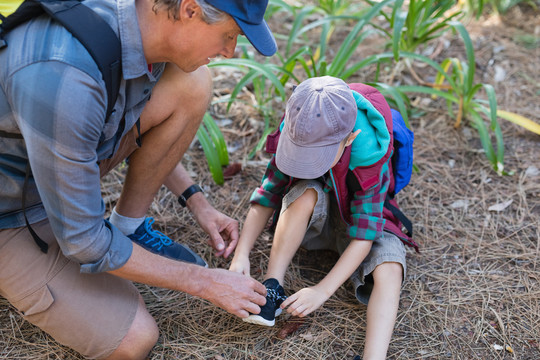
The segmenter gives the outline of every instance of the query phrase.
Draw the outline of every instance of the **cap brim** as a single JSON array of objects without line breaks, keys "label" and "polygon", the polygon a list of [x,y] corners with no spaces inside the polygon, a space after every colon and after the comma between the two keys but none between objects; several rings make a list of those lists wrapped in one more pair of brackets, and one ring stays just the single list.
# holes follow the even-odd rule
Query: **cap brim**
[{"label": "cap brim", "polygon": [[274,37],[265,20],[259,24],[252,24],[248,23],[236,18],[234,18],[237,24],[243,32],[246,37],[255,48],[260,53],[265,56],[272,56],[277,50],[277,45]]},{"label": "cap brim", "polygon": [[282,133],[280,137],[276,153],[276,165],[280,171],[287,175],[297,178],[304,179],[314,179],[318,178],[324,174],[330,169],[339,149],[340,143],[317,147],[305,147],[294,144],[289,138],[286,133]]}]

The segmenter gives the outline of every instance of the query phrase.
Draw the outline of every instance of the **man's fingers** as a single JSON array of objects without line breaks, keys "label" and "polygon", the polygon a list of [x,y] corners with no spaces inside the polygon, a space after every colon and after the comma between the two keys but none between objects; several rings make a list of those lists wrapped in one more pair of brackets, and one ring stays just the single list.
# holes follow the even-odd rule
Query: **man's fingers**
[{"label": "man's fingers", "polygon": [[236,240],[231,240],[226,248],[223,256],[225,257],[223,258],[228,258],[232,253],[236,247],[236,246],[238,242],[238,238],[234,239]]},{"label": "man's fingers", "polygon": [[254,291],[259,294],[265,299],[263,303],[260,305],[264,305],[266,300],[266,287],[262,284],[259,282],[255,280],[252,281],[256,282],[254,284]]},{"label": "man's fingers", "polygon": [[247,318],[249,316],[249,312],[245,310],[241,309],[239,310],[235,313],[233,314],[241,318]]},{"label": "man's fingers", "polygon": [[244,305],[244,310],[251,314],[259,314],[261,310],[261,308],[259,305],[249,302],[245,307]]},{"label": "man's fingers", "polygon": [[209,234],[210,238],[211,238],[212,246],[216,251],[220,252],[224,250],[225,246],[224,241],[221,235],[217,229],[213,229]]}]

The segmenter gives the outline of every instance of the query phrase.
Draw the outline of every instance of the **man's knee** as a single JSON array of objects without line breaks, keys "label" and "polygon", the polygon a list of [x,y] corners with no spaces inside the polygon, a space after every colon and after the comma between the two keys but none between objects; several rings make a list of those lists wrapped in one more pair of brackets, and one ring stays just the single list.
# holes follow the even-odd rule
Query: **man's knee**
[{"label": "man's knee", "polygon": [[171,74],[170,76],[174,77],[174,81],[177,86],[177,95],[182,101],[182,98],[191,99],[188,103],[196,106],[202,106],[203,109],[206,110],[211,100],[213,86],[213,82],[209,67],[203,66],[192,72],[186,73],[176,67],[169,70]]},{"label": "man's knee", "polygon": [[139,306],[132,324],[128,332],[118,347],[106,360],[125,359],[146,359],[152,349],[157,342],[159,335],[159,331],[156,323],[152,316],[148,312],[141,297],[139,300]]},{"label": "man's knee", "polygon": [[[213,89],[213,83],[210,71],[208,67],[204,66],[190,73],[186,73],[174,65],[168,65],[164,74],[166,81],[171,83],[172,88],[172,95],[177,97],[175,104],[181,104],[195,107],[205,111],[210,103]],[[182,110],[187,110],[183,106]]]},{"label": "man's knee", "polygon": [[169,119],[173,118],[182,119],[186,121],[201,120],[211,100],[213,86],[210,70],[205,66],[187,74],[173,64],[168,64],[162,76],[152,91],[152,95],[145,107],[141,115],[141,132],[145,132]]}]

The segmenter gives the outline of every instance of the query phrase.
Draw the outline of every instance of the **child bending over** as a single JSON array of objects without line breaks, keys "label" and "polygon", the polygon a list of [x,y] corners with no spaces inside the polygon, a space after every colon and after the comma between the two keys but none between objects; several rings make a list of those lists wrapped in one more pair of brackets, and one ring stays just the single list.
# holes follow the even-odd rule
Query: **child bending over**
[{"label": "child bending over", "polygon": [[[383,209],[387,194],[393,188],[393,178],[390,161],[392,153],[392,120],[390,109],[383,96],[374,88],[361,84],[348,85],[340,79],[327,76],[305,80],[294,91],[287,103],[284,119],[279,130],[268,138],[267,151],[275,153],[268,166],[261,185],[251,196],[251,206],[243,227],[230,270],[250,275],[249,252],[274,213],[275,232],[267,271],[263,283],[267,288],[267,302],[259,314],[252,314],[243,321],[273,327],[277,315],[285,308],[291,315],[303,317],[318,309],[348,278],[352,280],[358,300],[367,305],[367,326],[364,359],[384,359],[390,342],[397,313],[401,286],[406,269],[404,241],[415,246],[414,242],[401,232],[399,221],[386,213]],[[287,298],[282,287],[287,268],[299,246],[309,249],[331,249],[341,253],[340,258],[328,274],[317,285],[301,289]]]}]

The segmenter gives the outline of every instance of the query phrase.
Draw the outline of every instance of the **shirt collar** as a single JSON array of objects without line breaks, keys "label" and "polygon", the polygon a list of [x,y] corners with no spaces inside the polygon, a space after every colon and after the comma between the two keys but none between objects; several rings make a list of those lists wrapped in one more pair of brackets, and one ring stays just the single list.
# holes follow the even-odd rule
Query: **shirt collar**
[{"label": "shirt collar", "polygon": [[118,0],[117,4],[119,31],[122,49],[122,58],[123,76],[125,80],[131,79],[146,75],[152,81],[156,81],[151,72],[151,66],[148,66],[144,54],[140,30],[137,18],[137,14],[134,0]]}]

